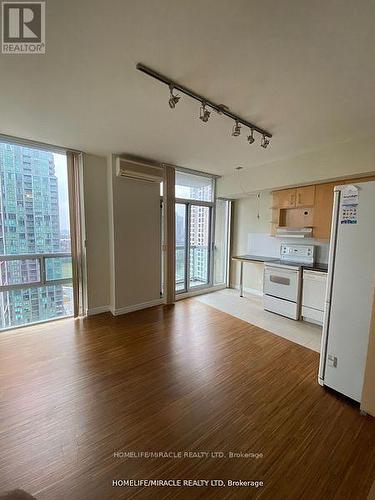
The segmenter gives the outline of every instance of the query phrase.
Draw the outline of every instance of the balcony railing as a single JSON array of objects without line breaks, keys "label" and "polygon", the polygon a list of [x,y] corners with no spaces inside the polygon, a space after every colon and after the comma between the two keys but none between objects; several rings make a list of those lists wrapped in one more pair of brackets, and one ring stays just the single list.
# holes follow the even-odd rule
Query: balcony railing
[{"label": "balcony railing", "polygon": [[[189,277],[190,285],[194,284],[194,286],[208,283],[208,253],[209,249],[207,245],[204,246],[190,245],[190,260],[189,264],[190,270]],[[185,268],[186,264],[185,259],[185,245],[176,245],[176,284],[183,284],[185,279]]]},{"label": "balcony railing", "polygon": [[0,292],[3,292],[20,289],[62,284],[72,284],[72,276],[71,253],[44,253],[42,254],[32,254],[4,255],[0,256]]}]

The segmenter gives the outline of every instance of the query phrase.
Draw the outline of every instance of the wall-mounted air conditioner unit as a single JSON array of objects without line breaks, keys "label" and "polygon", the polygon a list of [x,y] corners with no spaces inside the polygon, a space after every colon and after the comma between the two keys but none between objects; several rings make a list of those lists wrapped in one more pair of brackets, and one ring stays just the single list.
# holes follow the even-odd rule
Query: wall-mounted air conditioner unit
[{"label": "wall-mounted air conditioner unit", "polygon": [[144,163],[139,162],[135,162],[121,158],[116,158],[116,176],[118,177],[131,179],[136,180],[159,183],[163,181],[163,169],[160,167],[151,165]]}]

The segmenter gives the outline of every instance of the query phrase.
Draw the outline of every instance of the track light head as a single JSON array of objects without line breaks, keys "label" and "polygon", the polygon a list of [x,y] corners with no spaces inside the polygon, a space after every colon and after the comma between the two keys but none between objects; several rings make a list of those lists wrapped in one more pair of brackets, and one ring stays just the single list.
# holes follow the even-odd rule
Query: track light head
[{"label": "track light head", "polygon": [[261,147],[266,148],[270,144],[270,140],[265,136],[265,134],[262,135],[261,143]]},{"label": "track light head", "polygon": [[172,86],[170,86],[170,97],[168,103],[169,101],[169,107],[172,109],[174,109],[176,105],[179,101],[181,97],[177,95],[173,94],[174,87]]},{"label": "track light head", "polygon": [[229,111],[229,107],[223,104],[219,104],[216,109],[215,111],[220,115],[224,114],[224,113]]},{"label": "track light head", "polygon": [[199,118],[205,123],[207,123],[210,117],[211,112],[206,109],[206,105],[203,101],[200,110],[200,114]]},{"label": "track light head", "polygon": [[249,144],[253,144],[255,140],[254,135],[254,129],[251,129],[250,135],[247,138]]},{"label": "track light head", "polygon": [[232,130],[232,134],[230,134],[234,137],[238,137],[240,135],[241,131],[241,126],[238,121],[239,120],[236,120]]}]

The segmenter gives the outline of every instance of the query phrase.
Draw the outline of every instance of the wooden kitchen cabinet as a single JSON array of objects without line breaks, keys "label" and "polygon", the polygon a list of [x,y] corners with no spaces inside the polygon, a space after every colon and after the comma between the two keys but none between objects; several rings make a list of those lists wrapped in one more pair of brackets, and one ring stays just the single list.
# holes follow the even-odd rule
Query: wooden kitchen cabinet
[{"label": "wooden kitchen cabinet", "polygon": [[361,178],[341,180],[334,182],[323,184],[315,185],[314,221],[313,237],[317,239],[329,239],[330,237],[332,217],[334,193],[334,187],[338,185],[349,184],[354,184],[371,181],[375,180],[375,176],[370,176]]},{"label": "wooden kitchen cabinet", "polygon": [[287,189],[273,192],[272,220],[271,221],[271,234],[275,235],[278,227],[313,227],[313,238],[324,240],[329,240],[330,236],[333,207],[334,187],[338,185],[349,184],[356,184],[369,181],[375,181],[375,175],[365,177],[339,180],[333,182]]},{"label": "wooden kitchen cabinet", "polygon": [[294,187],[293,189],[289,189],[278,191],[274,193],[275,198],[274,199],[274,207],[280,208],[281,209],[290,208],[294,208],[296,205],[296,190]]},{"label": "wooden kitchen cabinet", "polygon": [[315,198],[315,185],[311,185],[313,186],[305,186],[296,188],[296,207],[310,207],[314,206]]},{"label": "wooden kitchen cabinet", "polygon": [[333,206],[334,188],[337,184],[337,182],[332,183],[320,184],[315,186],[314,222],[313,236],[317,239],[329,239],[330,237],[331,226]]},{"label": "wooden kitchen cabinet", "polygon": [[[373,181],[375,180],[375,176],[368,176],[368,177],[349,179],[348,179],[339,183],[340,184],[355,184],[364,182]],[[337,182],[336,185],[338,185]]]}]

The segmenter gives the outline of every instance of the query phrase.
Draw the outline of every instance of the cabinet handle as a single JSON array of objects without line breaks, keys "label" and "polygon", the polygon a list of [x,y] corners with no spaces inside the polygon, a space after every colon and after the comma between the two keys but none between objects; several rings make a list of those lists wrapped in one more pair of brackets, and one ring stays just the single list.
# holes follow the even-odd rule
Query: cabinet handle
[{"label": "cabinet handle", "polygon": [[298,197],[298,204],[301,204],[301,195],[299,192]]}]

